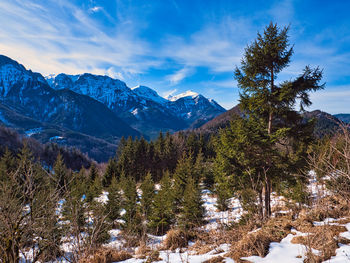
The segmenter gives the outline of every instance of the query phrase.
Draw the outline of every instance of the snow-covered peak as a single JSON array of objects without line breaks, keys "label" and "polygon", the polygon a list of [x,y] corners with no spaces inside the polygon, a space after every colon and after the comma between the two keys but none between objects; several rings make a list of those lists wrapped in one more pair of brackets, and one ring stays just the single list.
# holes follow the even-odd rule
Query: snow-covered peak
[{"label": "snow-covered peak", "polygon": [[170,101],[175,101],[181,98],[189,97],[194,98],[198,96],[199,96],[199,94],[190,90],[189,90],[185,92],[177,95],[170,95],[166,98]]},{"label": "snow-covered peak", "polygon": [[131,89],[137,94],[137,95],[144,98],[149,99],[155,102],[162,104],[166,103],[167,101],[166,99],[158,95],[158,93],[154,90],[148,87],[140,85],[137,86]]}]

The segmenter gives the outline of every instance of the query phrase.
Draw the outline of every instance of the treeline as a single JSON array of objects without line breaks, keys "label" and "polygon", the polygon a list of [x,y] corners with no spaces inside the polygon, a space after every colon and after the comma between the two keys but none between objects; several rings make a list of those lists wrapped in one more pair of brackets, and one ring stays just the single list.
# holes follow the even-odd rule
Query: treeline
[{"label": "treeline", "polygon": [[0,152],[1,156],[8,148],[13,154],[18,154],[25,144],[29,148],[32,153],[35,160],[40,161],[43,165],[48,167],[52,167],[56,159],[58,154],[61,154],[64,160],[66,165],[71,169],[75,170],[79,170],[83,167],[87,168],[91,165],[92,161],[89,157],[84,154],[79,150],[75,148],[71,148],[60,146],[54,143],[42,144],[36,140],[32,138],[24,137],[18,134],[15,130],[5,127],[0,126]]},{"label": "treeline", "polygon": [[119,176],[123,173],[128,177],[132,177],[138,182],[143,179],[148,172],[150,172],[154,181],[158,182],[162,177],[165,171],[173,173],[179,160],[184,153],[191,155],[195,160],[199,154],[203,156],[203,158],[212,158],[215,154],[212,142],[200,134],[194,132],[188,133],[180,132],[174,135],[167,133],[165,135],[161,132],[156,140],[152,141],[147,141],[143,138],[132,139],[130,136],[128,139],[122,138],[116,156],[108,161],[106,176],[105,180],[109,183],[113,175]]}]

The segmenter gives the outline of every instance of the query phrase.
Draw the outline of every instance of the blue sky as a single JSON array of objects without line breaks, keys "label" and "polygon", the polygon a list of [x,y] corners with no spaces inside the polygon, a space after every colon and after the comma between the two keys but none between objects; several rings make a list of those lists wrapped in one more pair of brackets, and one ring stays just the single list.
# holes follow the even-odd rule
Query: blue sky
[{"label": "blue sky", "polygon": [[124,80],[130,88],[140,84],[153,88],[161,95],[176,94],[188,90],[192,90],[214,99],[227,109],[237,104],[238,92],[233,76],[233,70],[240,62],[245,46],[256,38],[257,31],[261,32],[270,21],[276,22],[281,26],[290,24],[290,41],[294,46],[294,55],[290,66],[279,75],[279,81],[296,77],[306,65],[319,66],[324,69],[324,78],[326,89],[312,95],[313,105],[311,109],[321,109],[331,113],[350,112],[350,19],[348,13],[350,9],[350,1],[306,1],[299,0],[271,1],[263,0],[251,1],[225,0],[159,0],[127,1],[103,0],[0,0],[0,53],[8,56],[23,64],[28,68],[46,75],[53,73],[79,74],[86,72],[107,75]]}]

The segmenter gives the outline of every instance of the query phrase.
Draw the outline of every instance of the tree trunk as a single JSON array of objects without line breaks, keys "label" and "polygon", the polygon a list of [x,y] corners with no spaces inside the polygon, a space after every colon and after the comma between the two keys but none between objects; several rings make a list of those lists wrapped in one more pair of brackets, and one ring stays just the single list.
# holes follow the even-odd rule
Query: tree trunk
[{"label": "tree trunk", "polygon": [[271,184],[270,179],[267,175],[265,178],[265,210],[265,217],[268,218],[271,216],[271,203],[270,199],[271,193]]},{"label": "tree trunk", "polygon": [[[268,127],[268,134],[270,135],[272,132],[272,126],[273,116],[272,105],[271,101],[269,101],[270,105],[270,107],[271,107],[269,112]],[[274,91],[274,75],[273,66],[271,69],[271,81],[270,94],[272,95]]]},{"label": "tree trunk", "polygon": [[262,194],[263,189],[259,190],[259,195],[258,193],[259,201],[259,212],[261,220],[263,220],[264,216],[264,211],[263,207],[264,207],[263,203],[263,199]]},{"label": "tree trunk", "polygon": [[268,134],[270,135],[272,131],[272,126],[273,114],[271,110],[269,114],[268,125]]}]

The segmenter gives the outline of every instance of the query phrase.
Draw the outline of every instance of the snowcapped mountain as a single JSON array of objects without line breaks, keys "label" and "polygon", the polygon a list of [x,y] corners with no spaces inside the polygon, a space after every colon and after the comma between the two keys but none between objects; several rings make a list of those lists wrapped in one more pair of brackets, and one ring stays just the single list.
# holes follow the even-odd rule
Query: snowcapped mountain
[{"label": "snowcapped mountain", "polygon": [[0,124],[12,127],[29,136],[34,137],[44,143],[53,141],[86,150],[90,155],[100,156],[101,152],[97,145],[109,145],[108,150],[112,148],[122,136],[143,136],[153,138],[157,136],[160,131],[175,131],[195,127],[226,111],[214,101],[194,92],[189,91],[167,99],[160,96],[153,89],[141,85],[131,89],[122,81],[105,76],[95,75],[87,73],[79,75],[68,75],[63,73],[56,75],[50,75],[45,78],[40,74],[27,70],[24,66],[5,56],[0,55]]},{"label": "snowcapped mountain", "polygon": [[[32,130],[36,131],[35,134],[41,134],[42,138],[46,137],[48,142],[50,138],[62,137],[60,132],[64,131],[67,136],[75,136],[77,141],[80,136],[76,134],[83,134],[109,141],[115,145],[122,136],[141,136],[141,133],[133,129],[116,115],[116,114],[103,104],[89,97],[78,94],[67,88],[58,90],[52,89],[42,75],[25,69],[25,67],[7,57],[0,55],[0,121],[3,125],[13,127],[17,129]],[[34,135],[30,132],[26,134]],[[63,139],[73,139],[71,137]],[[18,121],[19,118],[24,121]],[[83,143],[87,143],[86,139]]]},{"label": "snowcapped mountain", "polygon": [[55,90],[69,89],[79,94],[86,95],[104,104],[134,128],[151,137],[156,136],[159,131],[175,131],[195,126],[197,122],[202,123],[222,113],[226,110],[212,100],[208,99],[201,95],[192,91],[188,91],[184,93],[166,98],[161,97],[157,92],[148,87],[140,85],[131,89],[122,81],[105,76],[95,75],[86,73],[81,75],[73,76],[62,74],[57,75],[52,81],[52,77],[48,77],[48,82]]},{"label": "snowcapped mountain", "polygon": [[152,89],[148,87],[140,85],[137,86],[131,89],[139,96],[145,99],[151,100],[157,103],[161,104],[165,105],[164,104],[168,103],[168,100],[158,95],[158,93]]},{"label": "snowcapped mountain", "polygon": [[181,98],[190,97],[193,99],[199,95],[199,94],[190,90],[188,91],[187,91],[183,93],[176,95],[170,95],[166,98],[170,101],[175,101]]}]

